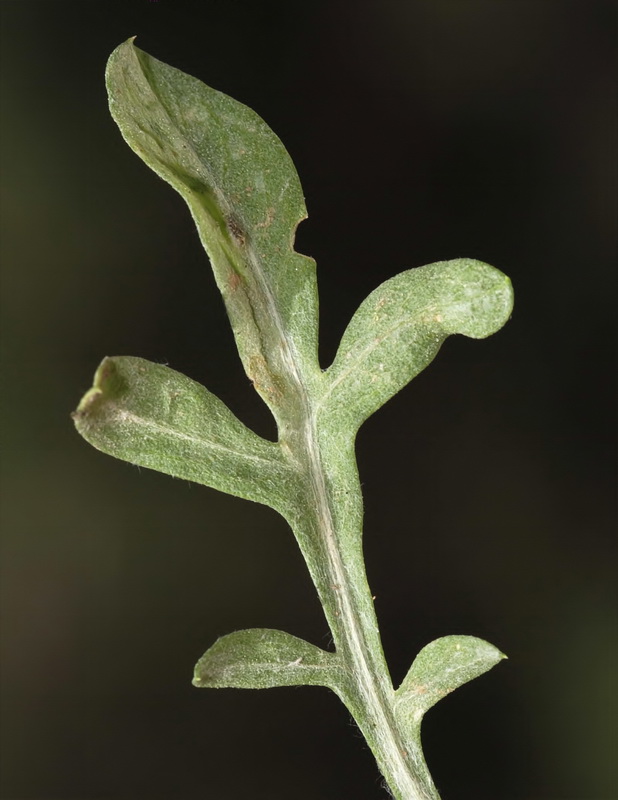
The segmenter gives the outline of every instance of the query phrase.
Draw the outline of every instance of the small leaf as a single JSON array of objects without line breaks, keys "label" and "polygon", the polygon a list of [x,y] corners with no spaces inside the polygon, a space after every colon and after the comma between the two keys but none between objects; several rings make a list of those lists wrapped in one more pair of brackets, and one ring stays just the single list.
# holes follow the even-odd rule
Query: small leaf
[{"label": "small leaf", "polygon": [[327,385],[321,404],[335,414],[337,425],[355,432],[365,419],[380,407],[431,362],[448,335],[458,333],[474,338],[484,338],[498,330],[509,319],[513,301],[510,281],[503,273],[481,262],[468,259],[456,259],[406,271],[385,282],[367,297],[356,312],[344,334],[335,360],[326,373]]},{"label": "small leaf", "polygon": [[418,728],[425,712],[441,699],[458,687],[488,671],[506,656],[488,642],[472,636],[451,635],[435,640],[423,648],[417,656],[403,682],[395,694],[395,711],[398,718],[412,728]]},{"label": "small leaf", "polygon": [[126,461],[209,486],[234,495],[266,504],[284,513],[290,503],[285,488],[293,485],[295,476],[283,460],[278,445],[263,439],[243,425],[219,399],[198,383],[165,366],[135,357],[105,358],[95,374],[94,386],[86,393],[73,416],[77,429],[84,438],[99,450]]},{"label": "small leaf", "polygon": [[212,264],[217,283],[224,298],[244,367],[254,386],[274,412],[285,406],[290,373],[319,374],[317,355],[318,308],[315,261],[292,250],[296,227],[307,215],[302,190],[294,165],[280,140],[254,111],[237,101],[141,51],[129,40],[115,49],[108,62],[106,79],[112,115],[129,146],[161,177],[172,185],[186,200]]},{"label": "small leaf", "polygon": [[303,685],[320,685],[334,688],[339,685],[341,668],[338,656],[334,653],[329,653],[303,640],[282,631],[267,629],[251,629],[237,632],[221,637],[196,664],[193,682],[194,686],[209,688],[246,688],[253,689]]}]

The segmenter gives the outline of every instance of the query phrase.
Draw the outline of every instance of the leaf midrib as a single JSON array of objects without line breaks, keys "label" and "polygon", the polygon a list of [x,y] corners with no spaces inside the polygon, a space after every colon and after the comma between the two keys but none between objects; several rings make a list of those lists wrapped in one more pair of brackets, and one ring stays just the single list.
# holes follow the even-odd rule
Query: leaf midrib
[{"label": "leaf midrib", "polygon": [[113,403],[107,403],[108,416],[116,419],[119,423],[128,422],[156,433],[166,435],[189,442],[200,447],[221,451],[236,459],[254,461],[266,465],[283,467],[273,459],[263,457],[245,450],[240,451],[210,440],[182,432],[175,428],[140,416]]}]

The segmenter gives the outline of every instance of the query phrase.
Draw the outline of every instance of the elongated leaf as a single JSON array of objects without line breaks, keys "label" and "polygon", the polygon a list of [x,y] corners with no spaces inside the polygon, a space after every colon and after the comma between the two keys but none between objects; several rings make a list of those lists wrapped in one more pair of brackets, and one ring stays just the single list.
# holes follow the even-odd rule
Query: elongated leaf
[{"label": "elongated leaf", "polygon": [[109,59],[106,76],[111,112],[128,144],[154,171],[173,186],[187,202],[212,263],[216,280],[224,298],[245,369],[261,396],[275,412],[286,406],[286,394],[291,391],[290,375],[317,373],[317,293],[314,261],[292,250],[296,226],[307,216],[302,191],[295,168],[282,143],[255,112],[240,103],[136,48],[131,40],[118,47]]},{"label": "elongated leaf", "polygon": [[196,665],[193,682],[195,686],[209,688],[267,688],[300,685],[320,685],[335,688],[340,684],[341,666],[336,654],[327,652],[303,640],[282,631],[267,629],[250,629],[229,634],[217,640]]},{"label": "elongated leaf", "polygon": [[452,635],[435,640],[423,648],[417,656],[404,680],[395,695],[395,712],[401,723],[412,729],[418,729],[422,718],[428,709],[453,690],[486,672],[507,656],[486,641],[470,636]]},{"label": "elongated leaf", "polygon": [[77,429],[86,440],[100,450],[123,460],[206,485],[234,495],[264,503],[284,513],[289,506],[295,477],[283,461],[278,445],[263,439],[244,426],[220,400],[199,384],[170,368],[135,357],[105,358],[96,373],[93,387],[83,398],[73,416]]},{"label": "elongated leaf", "polygon": [[322,405],[335,413],[339,426],[356,430],[366,418],[380,407],[431,362],[448,334],[460,333],[473,338],[484,338],[498,330],[509,318],[512,308],[512,291],[510,281],[503,273],[481,262],[468,259],[456,259],[406,271],[385,282],[367,297],[356,312],[344,334],[336,358],[326,374],[327,386]]}]

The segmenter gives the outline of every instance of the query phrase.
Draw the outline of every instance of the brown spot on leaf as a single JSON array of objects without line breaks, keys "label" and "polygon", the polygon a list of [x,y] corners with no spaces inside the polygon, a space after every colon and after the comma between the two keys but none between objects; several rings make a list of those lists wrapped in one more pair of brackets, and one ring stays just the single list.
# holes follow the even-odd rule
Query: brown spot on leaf
[{"label": "brown spot on leaf", "polygon": [[234,292],[238,289],[241,284],[242,280],[240,275],[236,272],[232,272],[229,281],[229,286],[231,291]]},{"label": "brown spot on leaf", "polygon": [[256,228],[267,228],[271,225],[274,220],[275,216],[275,209],[272,207],[268,207],[265,220],[256,224]]},{"label": "brown spot on leaf", "polygon": [[280,389],[276,384],[276,378],[271,372],[266,361],[262,355],[255,355],[251,357],[247,366],[247,373],[255,388],[262,396],[266,396],[272,400],[276,400],[282,397],[282,393]]},{"label": "brown spot on leaf", "polygon": [[246,243],[246,234],[239,220],[231,214],[226,221],[228,230],[232,237],[239,245],[244,246]]}]

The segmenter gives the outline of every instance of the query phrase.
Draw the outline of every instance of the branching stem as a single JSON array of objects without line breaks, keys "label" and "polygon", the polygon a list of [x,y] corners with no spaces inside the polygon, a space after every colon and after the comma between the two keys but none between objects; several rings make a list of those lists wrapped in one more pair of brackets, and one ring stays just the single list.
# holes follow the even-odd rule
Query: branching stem
[{"label": "branching stem", "polygon": [[314,261],[293,251],[296,226],[306,215],[302,187],[288,153],[267,125],[252,110],[135,48],[131,39],[113,51],[106,73],[111,112],[127,142],[150,167],[182,195],[190,208],[222,294],[247,375],[276,418],[279,432],[278,444],[255,435],[208,389],[160,364],[133,357],[105,358],[95,375],[94,385],[73,414],[78,431],[98,449],[124,460],[271,506],[286,518],[293,529],[319,595],[337,652],[328,652],[281,630],[255,629],[234,632],[215,641],[195,667],[194,686],[256,688],[299,685],[325,685],[340,696],[363,733],[396,800],[440,800],[422,755],[419,726],[426,711],[456,688],[489,670],[504,657],[496,647],[473,636],[443,636],[421,649],[398,690],[393,687],[385,659],[362,553],[362,495],[356,468],[354,438],[361,424],[432,361],[446,337],[455,333],[482,339],[498,330],[510,316],[513,299],[509,278],[485,263],[464,258],[438,262],[393,276],[369,295],[349,322],[332,365],[323,373],[318,364],[318,296]]}]

